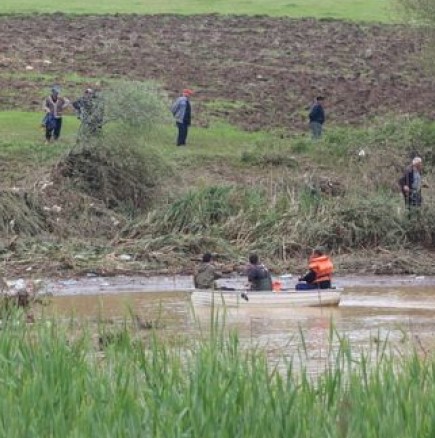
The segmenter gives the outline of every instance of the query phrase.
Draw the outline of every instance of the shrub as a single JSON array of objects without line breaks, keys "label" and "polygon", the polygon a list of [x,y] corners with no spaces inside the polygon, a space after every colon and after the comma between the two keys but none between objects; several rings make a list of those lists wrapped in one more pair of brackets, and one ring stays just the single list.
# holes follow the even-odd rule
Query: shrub
[{"label": "shrub", "polygon": [[148,208],[159,187],[159,183],[170,167],[161,154],[154,148],[133,135],[129,137],[122,132],[118,134],[113,133],[109,136],[105,136],[87,145],[73,149],[67,155],[57,166],[54,172],[56,180],[68,179],[75,186],[89,195],[104,202],[107,207],[114,209],[126,211],[133,215]]},{"label": "shrub", "polygon": [[159,124],[169,120],[169,104],[166,97],[158,86],[152,82],[126,81],[122,81],[116,83],[103,93],[104,105],[104,123],[116,123],[124,126],[128,128],[143,129],[151,129],[155,124]]}]

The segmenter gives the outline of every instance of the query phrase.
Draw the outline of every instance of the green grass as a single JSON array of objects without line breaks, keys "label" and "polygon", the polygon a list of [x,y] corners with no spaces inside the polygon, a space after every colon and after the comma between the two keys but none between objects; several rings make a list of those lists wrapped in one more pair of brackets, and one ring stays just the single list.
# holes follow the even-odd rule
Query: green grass
[{"label": "green grass", "polygon": [[389,0],[267,0],[236,1],[230,0],[141,0],[107,0],[96,2],[87,2],[83,0],[59,0],[54,3],[47,0],[2,0],[0,7],[0,13],[52,13],[57,11],[75,14],[108,14],[121,13],[154,14],[168,13],[183,14],[205,14],[209,13],[263,15],[301,17],[333,18],[363,21],[374,21],[387,22],[392,21],[392,13]]},{"label": "green grass", "polygon": [[[23,143],[30,144],[39,144],[45,142],[44,132],[40,126],[43,116],[43,112],[38,113],[17,111],[0,112],[0,139],[1,149],[4,149],[5,145],[21,147]],[[78,120],[73,116],[65,116],[63,122],[62,133],[62,137],[65,142],[70,142],[75,140],[75,134],[79,125]]]},{"label": "green grass", "polygon": [[351,351],[348,340],[331,335],[327,369],[318,369],[318,376],[313,376],[296,365],[298,360],[305,362],[307,354],[302,348],[296,361],[282,358],[279,369],[268,363],[265,352],[248,345],[243,345],[235,334],[226,335],[215,327],[201,338],[191,334],[189,341],[181,337],[161,340],[157,332],[135,331],[127,320],[124,326],[99,326],[97,336],[91,336],[92,327],[78,328],[73,319],[67,329],[57,322],[43,320],[33,326],[26,326],[20,318],[14,316],[4,320],[0,342],[0,436],[11,437],[92,437],[225,437],[336,437],[423,438],[435,435],[435,367],[432,359],[414,354],[393,358],[384,344],[374,345],[369,351],[357,354]]},{"label": "green grass", "polygon": [[[264,132],[248,133],[228,124],[216,121],[210,128],[193,127],[190,131],[188,140],[189,146],[185,148],[175,148],[176,126],[164,126],[149,135],[148,141],[152,141],[165,155],[173,156],[176,161],[183,160],[190,161],[194,158],[212,159],[214,156],[216,160],[225,157],[231,159],[240,155],[242,151],[264,141],[269,135]],[[0,112],[0,153],[8,151],[12,152],[30,148],[40,148],[44,141],[44,133],[40,127],[42,113],[15,111]],[[74,116],[64,116],[61,141],[56,150],[58,151],[74,144],[79,123]]]}]

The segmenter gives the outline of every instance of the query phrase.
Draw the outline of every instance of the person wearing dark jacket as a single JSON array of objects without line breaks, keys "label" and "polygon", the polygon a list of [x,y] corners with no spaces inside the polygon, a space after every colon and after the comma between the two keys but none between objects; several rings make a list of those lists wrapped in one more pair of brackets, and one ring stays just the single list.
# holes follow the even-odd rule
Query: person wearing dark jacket
[{"label": "person wearing dark jacket", "polygon": [[259,263],[258,254],[251,254],[249,257],[249,261],[250,263],[247,269],[248,282],[249,282],[251,292],[252,291],[272,291],[272,282],[271,275],[267,268],[263,264]]},{"label": "person wearing dark jacket", "polygon": [[87,88],[82,97],[81,97],[72,103],[78,118],[81,122],[80,133],[86,137],[88,136],[100,134],[102,130],[104,118],[104,106],[102,98],[93,89]]},{"label": "person wearing dark jacket", "polygon": [[322,133],[323,125],[325,121],[325,112],[322,103],[325,99],[321,96],[318,96],[315,100],[310,109],[309,116],[309,125],[312,135],[312,139],[317,139],[321,137]]},{"label": "person wearing dark jacket", "polygon": [[171,108],[171,111],[175,119],[178,130],[177,146],[185,146],[187,138],[188,133],[188,129],[191,124],[191,110],[190,97],[193,93],[193,91],[189,89],[184,89],[182,94],[183,95],[176,99]]},{"label": "person wearing dark jacket", "polygon": [[309,260],[309,270],[306,275],[298,279],[299,283],[296,284],[296,290],[326,289],[331,288],[331,282],[333,270],[333,265],[331,259],[326,255],[323,247],[318,247],[313,250],[313,252]]},{"label": "person wearing dark jacket", "polygon": [[399,185],[404,196],[405,206],[409,209],[412,207],[420,207],[422,203],[421,189],[422,187],[422,178],[421,174],[422,168],[422,159],[419,157],[415,157],[412,161],[411,165],[407,167],[403,175],[399,180]]}]

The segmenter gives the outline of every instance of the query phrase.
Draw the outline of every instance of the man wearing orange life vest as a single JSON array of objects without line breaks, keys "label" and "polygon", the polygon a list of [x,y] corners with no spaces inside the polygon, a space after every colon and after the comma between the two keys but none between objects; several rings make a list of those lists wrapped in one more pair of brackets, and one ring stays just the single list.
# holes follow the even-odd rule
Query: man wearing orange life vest
[{"label": "man wearing orange life vest", "polygon": [[313,251],[313,253],[309,259],[309,270],[306,275],[298,279],[300,283],[296,284],[296,290],[326,289],[331,288],[331,282],[333,270],[333,265],[331,259],[326,255],[323,247],[316,247]]}]

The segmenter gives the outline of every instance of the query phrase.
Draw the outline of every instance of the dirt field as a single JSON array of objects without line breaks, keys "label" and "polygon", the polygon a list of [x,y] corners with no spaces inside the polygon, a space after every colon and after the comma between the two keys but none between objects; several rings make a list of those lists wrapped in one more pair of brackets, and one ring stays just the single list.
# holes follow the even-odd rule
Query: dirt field
[{"label": "dirt field", "polygon": [[[224,117],[248,129],[275,127],[298,129],[305,126],[307,108],[313,96],[320,93],[326,95],[329,120],[338,123],[362,123],[368,116],[402,112],[435,116],[433,101],[434,83],[421,69],[417,60],[424,41],[402,27],[353,24],[331,21],[297,20],[261,17],[177,16],[155,16],[71,17],[57,15],[29,17],[0,17],[0,109],[23,108],[39,109],[41,95],[54,78],[62,78],[73,73],[88,77],[126,77],[143,80],[150,79],[160,80],[173,98],[185,85],[195,89],[196,123],[205,125],[212,116]],[[70,89],[75,85],[73,78],[62,84]],[[26,73],[26,66],[34,67],[31,73]],[[35,73],[50,75],[37,77]]]}]

